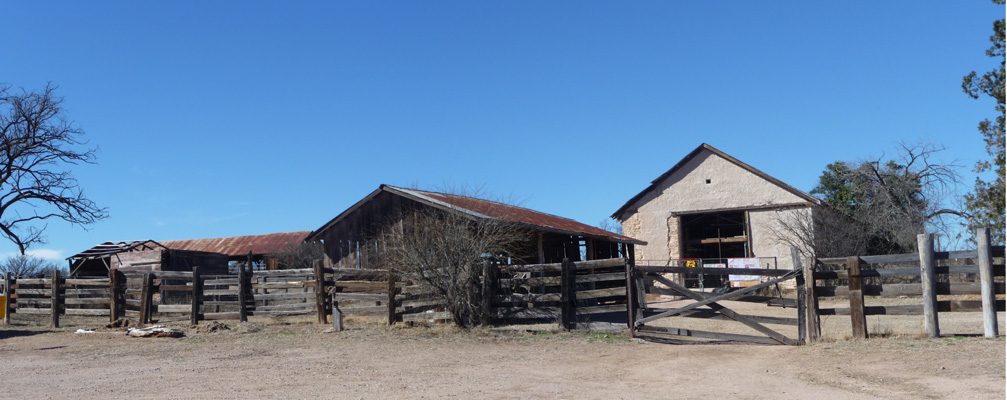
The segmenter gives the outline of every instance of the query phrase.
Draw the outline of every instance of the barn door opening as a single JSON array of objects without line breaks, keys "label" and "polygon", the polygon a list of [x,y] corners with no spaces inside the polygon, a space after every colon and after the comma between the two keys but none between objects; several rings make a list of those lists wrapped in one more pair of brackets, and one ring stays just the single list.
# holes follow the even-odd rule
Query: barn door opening
[{"label": "barn door opening", "polygon": [[[681,220],[683,244],[683,258],[689,259],[720,260],[724,264],[728,258],[743,258],[752,257],[749,245],[747,219],[744,211],[733,211],[731,212],[702,213],[681,215]],[[721,287],[727,282],[721,282],[725,277],[717,275],[696,275],[686,274],[683,279],[687,287]]]}]

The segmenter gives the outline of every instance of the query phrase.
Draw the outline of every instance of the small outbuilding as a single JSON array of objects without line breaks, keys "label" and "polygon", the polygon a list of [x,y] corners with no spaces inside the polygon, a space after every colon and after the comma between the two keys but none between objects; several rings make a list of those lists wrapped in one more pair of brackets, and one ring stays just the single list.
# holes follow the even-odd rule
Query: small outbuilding
[{"label": "small outbuilding", "polygon": [[206,274],[228,274],[229,265],[238,261],[246,261],[250,252],[253,262],[265,269],[276,265],[270,256],[302,243],[311,231],[301,231],[258,235],[204,239],[195,239],[164,241],[159,242],[154,240],[106,242],[68,258],[72,276],[107,276],[110,270],[169,271],[191,271],[194,266],[198,266]]}]

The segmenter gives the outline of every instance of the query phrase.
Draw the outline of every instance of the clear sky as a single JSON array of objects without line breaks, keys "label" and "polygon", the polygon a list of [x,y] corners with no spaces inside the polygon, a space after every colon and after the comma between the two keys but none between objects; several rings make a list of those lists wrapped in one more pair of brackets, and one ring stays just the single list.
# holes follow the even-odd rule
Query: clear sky
[{"label": "clear sky", "polygon": [[[315,229],[384,183],[425,188],[476,185],[493,194],[520,200],[523,206],[597,225],[703,141],[798,188],[809,192],[827,163],[889,153],[896,142],[923,139],[949,147],[943,158],[960,160],[967,190],[975,178],[970,168],[986,155],[976,123],[994,115],[992,99],[970,100],[959,88],[964,73],[994,69],[996,62],[984,55],[994,20],[1004,16],[1004,7],[980,1],[763,2],[687,1],[639,2],[443,1],[275,2],[87,2],[11,1],[0,12],[0,82],[31,90],[58,83],[68,114],[100,150],[98,164],[73,169],[87,195],[110,212],[111,217],[85,230],[59,222],[48,224],[48,255],[65,257],[107,240],[206,238]],[[17,249],[3,241],[0,254]]]}]

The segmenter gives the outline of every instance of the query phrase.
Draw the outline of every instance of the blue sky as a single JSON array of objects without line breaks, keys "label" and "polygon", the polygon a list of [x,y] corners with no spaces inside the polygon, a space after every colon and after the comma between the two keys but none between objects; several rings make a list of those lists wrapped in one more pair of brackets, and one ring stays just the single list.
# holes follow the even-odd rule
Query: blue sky
[{"label": "blue sky", "polygon": [[[960,90],[962,76],[972,70],[987,71],[997,65],[984,54],[994,19],[1003,18],[1005,9],[987,1],[815,2],[214,2],[10,2],[0,16],[0,82],[31,90],[58,83],[68,114],[100,149],[98,164],[73,169],[87,195],[110,212],[110,218],[85,230],[58,222],[48,224],[48,255],[65,257],[107,240],[203,238],[315,229],[382,184],[419,187],[482,186],[489,193],[521,201],[524,206],[596,225],[704,141],[802,190],[810,191],[826,163],[891,153],[894,143],[921,139],[948,146],[944,159],[959,159],[968,189],[975,177],[971,165],[986,156],[976,123],[993,115],[993,100],[971,100]],[[17,248],[0,242],[0,254]]]}]

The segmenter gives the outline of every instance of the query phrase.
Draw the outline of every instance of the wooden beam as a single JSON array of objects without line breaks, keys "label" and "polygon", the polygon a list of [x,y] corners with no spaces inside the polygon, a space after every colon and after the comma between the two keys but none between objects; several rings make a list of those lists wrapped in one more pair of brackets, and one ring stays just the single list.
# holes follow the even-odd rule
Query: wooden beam
[{"label": "wooden beam", "polygon": [[850,312],[852,327],[852,334],[854,338],[868,339],[868,335],[866,319],[864,312],[864,300],[862,288],[861,265],[861,259],[857,256],[851,256],[847,258],[847,264],[849,295]]},{"label": "wooden beam", "polygon": [[190,323],[193,325],[197,325],[200,318],[200,306],[202,302],[203,292],[203,284],[198,266],[194,266],[192,272],[192,287],[193,287],[191,308],[190,317]]},{"label": "wooden beam", "polygon": [[803,267],[799,251],[795,245],[790,248],[793,269],[801,271],[801,274],[797,276],[796,281],[798,308],[798,340],[803,344],[808,343],[807,297],[806,295],[807,285],[805,279],[813,279],[813,274],[806,274]]},{"label": "wooden beam", "polygon": [[51,277],[51,302],[50,306],[52,311],[51,316],[51,328],[59,328],[59,319],[61,303],[60,300],[60,273],[58,269],[53,269]]},{"label": "wooden beam", "polygon": [[324,275],[320,261],[317,260],[313,262],[314,278],[314,290],[317,315],[317,319],[318,323],[323,324],[327,323],[327,318],[325,306]]},{"label": "wooden beam", "polygon": [[152,295],[151,293],[152,289],[152,274],[148,272],[143,274],[141,286],[140,299],[139,322],[142,326],[150,323],[150,314]]},{"label": "wooden beam", "polygon": [[3,282],[5,293],[6,298],[4,314],[4,325],[10,325],[14,299],[12,297],[12,291],[11,286],[13,281],[12,281],[10,272],[5,272],[3,278]]},{"label": "wooden beam", "polygon": [[803,267],[805,278],[805,310],[807,314],[805,320],[807,327],[807,338],[809,342],[815,342],[821,339],[821,327],[818,298],[816,292],[816,287],[817,283],[815,277],[815,258],[809,257]]},{"label": "wooden beam", "polygon": [[568,258],[564,258],[562,264],[560,295],[561,310],[559,317],[559,323],[561,329],[570,330],[573,326],[575,294],[573,292],[574,278],[575,280],[574,268],[571,262]]},{"label": "wooden beam", "polygon": [[393,325],[397,320],[395,311],[396,309],[396,303],[395,298],[397,290],[396,285],[397,276],[393,271],[389,271],[388,276],[387,288],[388,293],[387,306],[387,325]]}]

